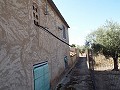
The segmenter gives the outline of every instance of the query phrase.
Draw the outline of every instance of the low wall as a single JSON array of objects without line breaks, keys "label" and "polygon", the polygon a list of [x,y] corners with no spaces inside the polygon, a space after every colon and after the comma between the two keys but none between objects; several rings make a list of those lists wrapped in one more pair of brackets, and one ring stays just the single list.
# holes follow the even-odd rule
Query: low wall
[{"label": "low wall", "polygon": [[97,71],[93,72],[95,73],[95,80],[96,90],[120,90],[120,71]]},{"label": "low wall", "polygon": [[70,56],[71,64],[70,62],[71,65],[74,64],[77,58],[77,55],[76,54],[72,56]]},{"label": "low wall", "polygon": [[[77,54],[73,54],[75,55],[70,56],[70,60],[69,58],[68,63],[69,67],[64,70],[63,73],[61,73],[59,77],[56,78],[56,79],[58,83],[55,84],[57,85],[53,88],[55,89],[52,88],[52,90],[59,90],[58,88],[60,83],[62,80],[66,75],[67,73],[68,75],[68,73],[71,69],[72,67],[75,63],[78,57],[77,58]],[[58,82],[58,81],[59,81],[60,82]]]}]

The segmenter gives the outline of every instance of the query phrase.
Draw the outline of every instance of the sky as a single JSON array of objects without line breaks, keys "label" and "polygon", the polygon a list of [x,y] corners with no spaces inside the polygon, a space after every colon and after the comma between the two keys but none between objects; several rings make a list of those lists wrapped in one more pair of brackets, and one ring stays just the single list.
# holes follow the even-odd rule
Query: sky
[{"label": "sky", "polygon": [[71,27],[67,30],[69,30],[69,43],[72,44],[80,45],[84,45],[86,36],[91,32],[95,30],[99,27],[105,24],[106,20],[111,20],[120,23],[120,0],[53,0],[59,10],[69,25]]}]

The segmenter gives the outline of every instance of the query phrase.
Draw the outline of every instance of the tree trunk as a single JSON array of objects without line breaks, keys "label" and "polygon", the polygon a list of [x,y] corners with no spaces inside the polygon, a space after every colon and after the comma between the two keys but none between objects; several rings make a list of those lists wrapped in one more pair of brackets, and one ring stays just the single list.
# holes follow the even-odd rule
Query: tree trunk
[{"label": "tree trunk", "polygon": [[118,71],[118,58],[113,58],[114,62],[114,70],[117,71]]}]

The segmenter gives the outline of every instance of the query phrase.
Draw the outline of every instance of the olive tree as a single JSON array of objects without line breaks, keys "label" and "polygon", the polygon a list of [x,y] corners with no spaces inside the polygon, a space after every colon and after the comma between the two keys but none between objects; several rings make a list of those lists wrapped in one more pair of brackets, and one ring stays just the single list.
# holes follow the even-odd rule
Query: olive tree
[{"label": "olive tree", "polygon": [[114,61],[114,70],[118,70],[118,56],[120,53],[120,25],[116,22],[110,21],[106,21],[106,24],[100,27],[95,31],[91,33],[87,36],[87,40],[90,42],[92,47],[96,53],[101,53],[107,57],[112,57]]}]

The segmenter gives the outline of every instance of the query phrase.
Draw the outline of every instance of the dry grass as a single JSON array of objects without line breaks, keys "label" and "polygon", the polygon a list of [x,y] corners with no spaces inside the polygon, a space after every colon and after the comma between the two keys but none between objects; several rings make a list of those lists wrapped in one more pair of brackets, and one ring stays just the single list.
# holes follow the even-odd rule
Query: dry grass
[{"label": "dry grass", "polygon": [[98,57],[94,57],[95,61],[95,70],[112,70],[113,68],[114,63],[112,58],[106,59],[105,56],[101,55],[96,56]]}]

